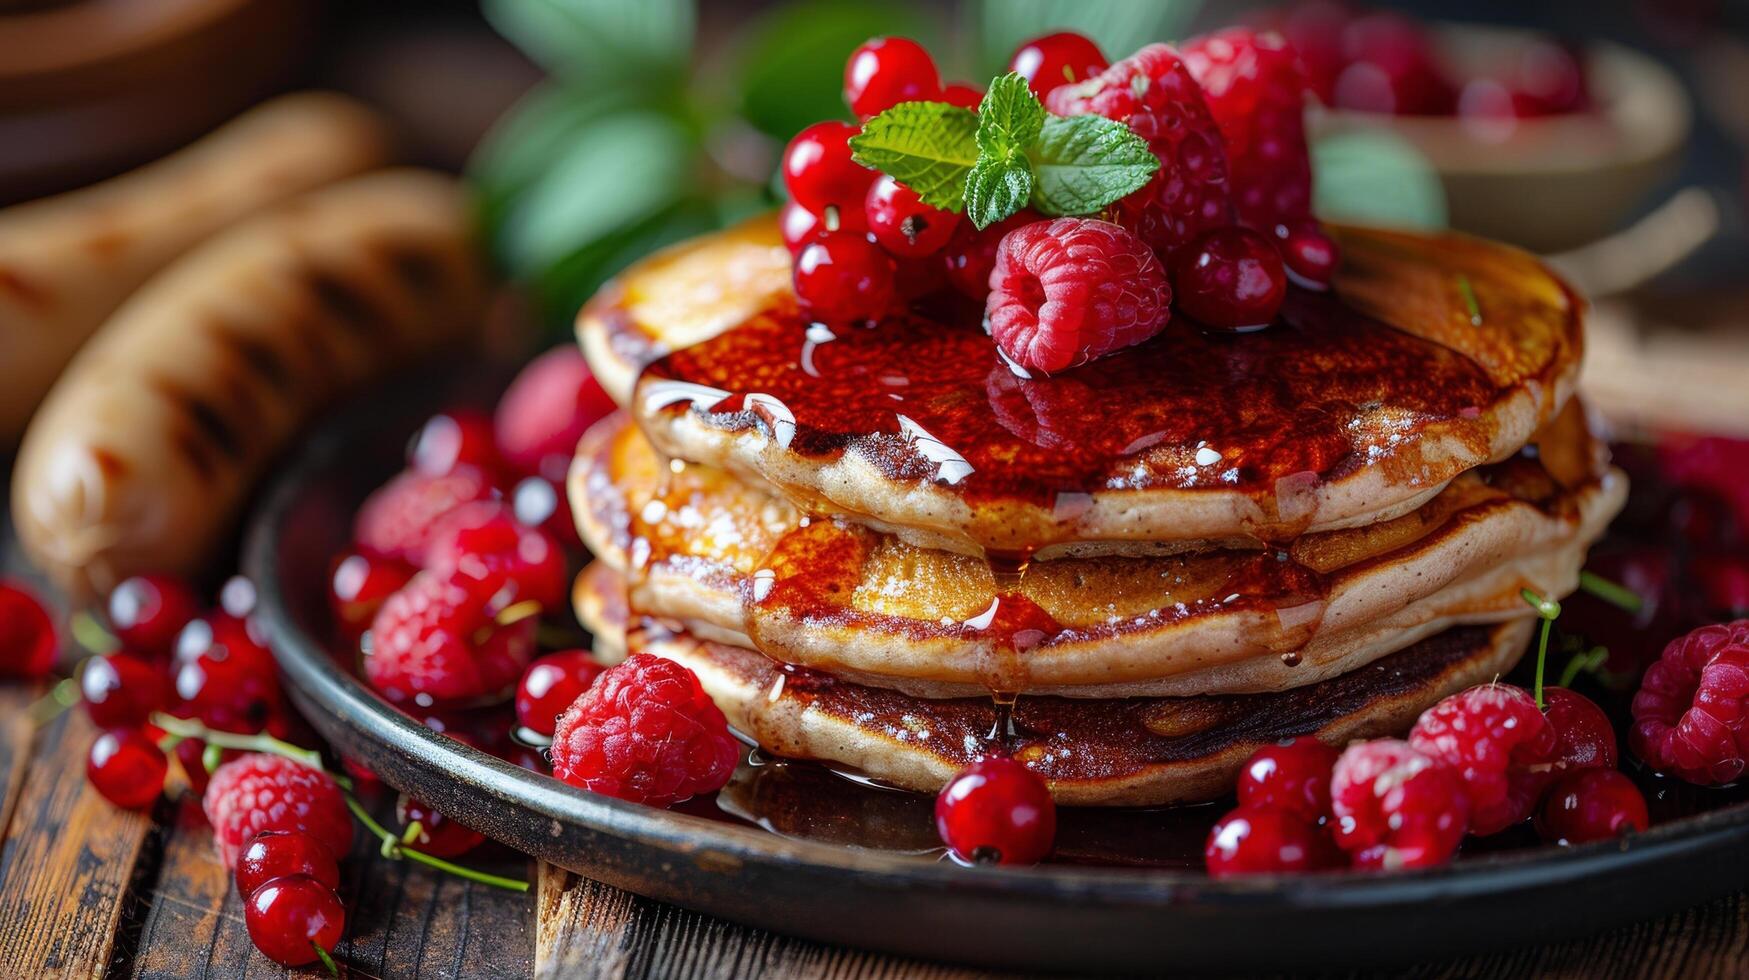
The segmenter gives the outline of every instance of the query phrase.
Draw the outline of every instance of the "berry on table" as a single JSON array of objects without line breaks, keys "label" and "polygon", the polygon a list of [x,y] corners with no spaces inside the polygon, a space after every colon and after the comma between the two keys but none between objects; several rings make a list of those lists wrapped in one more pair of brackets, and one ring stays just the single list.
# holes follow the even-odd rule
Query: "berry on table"
[{"label": "berry on table", "polygon": [[495,618],[509,604],[506,595],[516,591],[500,572],[478,579],[462,569],[445,576],[422,572],[386,601],[372,624],[371,642],[363,660],[365,677],[377,690],[394,703],[427,706],[474,701],[507,693],[519,679],[534,647],[536,620],[527,617],[503,626]]},{"label": "berry on table", "polygon": [[1061,371],[1149,339],[1161,331],[1170,317],[1171,290],[1159,260],[1145,243],[1119,225],[1093,219],[1061,218],[1027,225],[1008,233],[998,248],[986,309],[990,333],[1005,356],[1025,370],[1048,373]]},{"label": "berry on table", "polygon": [[368,556],[415,565],[422,561],[431,530],[438,519],[462,504],[495,496],[496,492],[488,473],[472,466],[458,466],[450,472],[437,477],[409,470],[399,474],[367,497],[355,516],[353,536],[358,550]]},{"label": "berry on table", "polygon": [[253,943],[262,954],[280,965],[291,967],[306,965],[320,959],[317,948],[330,953],[344,934],[345,910],[331,888],[309,876],[293,875],[271,880],[247,896],[244,905],[246,926]]},{"label": "berry on table", "polygon": [[1204,848],[1205,865],[1210,875],[1217,878],[1260,873],[1301,873],[1340,866],[1344,860],[1325,829],[1292,810],[1252,805],[1242,805],[1223,816],[1211,829]]},{"label": "berry on table", "polygon": [[1031,39],[1021,44],[1010,59],[1007,70],[1020,74],[1027,82],[1034,95],[1043,100],[1055,89],[1065,84],[1080,82],[1099,74],[1109,67],[1108,61],[1095,42],[1083,35],[1073,32],[1058,32]]},{"label": "berry on table", "polygon": [[1258,231],[1271,232],[1278,225],[1310,217],[1312,177],[1304,123],[1304,82],[1295,50],[1276,33],[1236,26],[1189,42],[1183,49],[1185,64],[1201,86],[1210,112],[1220,128],[1230,171],[1230,198],[1240,223]]},{"label": "berry on table", "polygon": [[[399,825],[403,830],[402,842],[427,855],[442,858],[454,858],[473,850],[485,841],[484,835],[455,821],[423,802],[403,794],[397,798],[396,813]],[[410,839],[405,837],[404,831],[417,822],[421,830]]]},{"label": "berry on table", "polygon": [[1307,821],[1320,824],[1330,816],[1330,777],[1339,753],[1313,736],[1303,736],[1263,747],[1255,752],[1240,771],[1236,789],[1241,807],[1279,809],[1292,813]]},{"label": "berry on table", "polygon": [[1023,865],[1037,863],[1051,852],[1056,830],[1055,803],[1044,780],[1021,762],[1003,756],[980,760],[955,775],[939,793],[935,805],[936,830],[955,858],[967,863]]},{"label": "berry on table", "polygon": [[510,506],[502,501],[481,501],[462,505],[443,517],[431,531],[422,567],[432,575],[446,577],[459,570],[478,580],[500,574],[515,586],[515,600],[533,600],[548,610],[561,607],[568,586],[564,553],[552,535],[519,522]]},{"label": "berry on table", "polygon": [[875,37],[865,42],[853,51],[846,64],[844,79],[844,98],[854,115],[866,120],[902,102],[937,100],[941,93],[941,82],[938,70],[930,54],[918,42],[902,37]]},{"label": "berry on table", "polygon": [[1116,221],[1137,234],[1166,261],[1205,230],[1233,224],[1229,174],[1223,138],[1198,85],[1175,50],[1167,44],[1151,44],[1085,82],[1062,86],[1049,93],[1048,108],[1058,115],[1096,114],[1123,123],[1148,142],[1161,167],[1148,184],[1118,202],[1114,209]]},{"label": "berry on table", "polygon": [[132,810],[148,810],[161,794],[168,771],[168,758],[153,740],[138,729],[121,729],[100,733],[88,752],[86,771],[88,781],[103,797],[116,806]]},{"label": "berry on table", "polygon": [[1456,771],[1398,739],[1382,739],[1352,744],[1341,754],[1333,770],[1331,786],[1334,836],[1338,845],[1350,854],[1356,867],[1390,870],[1429,867],[1447,863],[1457,850],[1468,827],[1469,803],[1463,781]]},{"label": "berry on table", "polygon": [[555,777],[592,792],[655,806],[667,806],[725,786],[741,754],[720,709],[712,702],[693,673],[684,666],[647,654],[635,654],[606,672],[559,718],[550,752]]},{"label": "berry on table", "polygon": [[20,584],[0,580],[0,676],[28,680],[43,677],[53,669],[58,652],[58,637],[54,624],[40,601]]},{"label": "berry on table", "polygon": [[1535,823],[1539,835],[1549,842],[1576,844],[1617,838],[1626,833],[1645,831],[1650,823],[1647,804],[1639,789],[1629,777],[1614,769],[1586,769],[1570,772],[1555,781],[1547,789]]},{"label": "berry on table", "polygon": [[784,183],[791,200],[816,215],[824,215],[828,207],[837,208],[840,214],[858,209],[877,173],[855,162],[848,141],[859,132],[857,127],[838,121],[824,121],[808,126],[791,139],[785,150],[781,166]]},{"label": "berry on table", "polygon": [[552,653],[535,660],[524,673],[515,696],[514,707],[520,726],[540,735],[550,736],[554,733],[558,717],[590,687],[604,670],[587,651],[579,649]]},{"label": "berry on table", "polygon": [[337,561],[330,577],[329,602],[336,621],[347,634],[355,637],[370,627],[371,621],[386,599],[410,580],[416,569],[394,560],[372,558],[360,553],[347,553]]},{"label": "berry on table", "polygon": [[408,443],[407,462],[410,469],[432,476],[441,476],[462,465],[476,467],[490,473],[498,467],[498,453],[494,444],[493,421],[484,412],[470,408],[457,408],[431,416]]},{"label": "berry on table", "polygon": [[980,230],[969,222],[961,222],[943,253],[948,282],[962,294],[980,302],[985,300],[990,290],[990,277],[1001,241],[1009,232],[1026,225],[1044,220],[1041,215],[1028,208]]},{"label": "berry on table", "polygon": [[351,818],[338,785],[328,774],[279,755],[248,753],[222,765],[212,774],[203,797],[203,811],[214,832],[214,841],[226,868],[235,868],[239,854],[248,842],[265,831],[297,831],[310,835],[336,855],[349,853],[353,834]]},{"label": "berry on table", "polygon": [[1528,691],[1511,685],[1493,683],[1470,688],[1442,700],[1424,712],[1412,728],[1407,741],[1416,750],[1452,768],[1462,780],[1470,805],[1470,831],[1480,836],[1490,835],[1529,818],[1544,779],[1541,775],[1555,756],[1557,735]]},{"label": "berry on table", "polygon": [[1177,256],[1173,271],[1173,294],[1181,311],[1209,327],[1242,331],[1262,328],[1272,323],[1286,296],[1287,279],[1281,259],[1274,245],[1261,234],[1248,228],[1232,226],[1205,232]]},{"label": "berry on table", "polygon": [[1659,660],[1647,668],[1631,704],[1630,746],[1652,769],[1703,785],[1728,783],[1742,776],[1749,750],[1749,619],[1704,626],[1670,642]]},{"label": "berry on table", "polygon": [[1544,714],[1556,734],[1556,746],[1551,763],[1552,771],[1558,773],[1570,770],[1594,768],[1615,769],[1618,759],[1618,748],[1614,727],[1601,708],[1591,700],[1567,688],[1548,687],[1544,689]]},{"label": "berry on table", "polygon": [[797,297],[810,315],[826,322],[849,323],[878,319],[891,308],[895,292],[893,261],[887,254],[860,234],[841,231],[824,233],[803,247],[794,264],[794,286]]},{"label": "berry on table", "polygon": [[498,402],[492,422],[498,453],[517,473],[562,481],[579,440],[587,429],[616,409],[575,344],[566,344],[538,356],[521,369]]},{"label": "berry on table", "polygon": [[265,831],[254,836],[241,851],[236,862],[235,877],[239,894],[248,896],[273,879],[296,875],[313,878],[329,889],[338,889],[340,881],[338,862],[334,853],[321,840],[300,831]]},{"label": "berry on table", "polygon": [[152,713],[168,707],[170,698],[169,681],[162,667],[125,652],[89,657],[80,673],[79,679],[82,702],[88,715],[97,727],[106,729],[137,728],[146,724]]},{"label": "berry on table", "polygon": [[915,191],[899,183],[891,176],[883,174],[870,185],[864,204],[864,214],[870,231],[882,248],[895,257],[915,258],[938,253],[949,241],[960,221],[960,215],[924,204]]},{"label": "berry on table", "polygon": [[147,574],[126,578],[109,593],[107,604],[109,625],[124,646],[155,658],[168,657],[185,625],[199,614],[200,603],[192,588],[181,579],[169,575]]}]

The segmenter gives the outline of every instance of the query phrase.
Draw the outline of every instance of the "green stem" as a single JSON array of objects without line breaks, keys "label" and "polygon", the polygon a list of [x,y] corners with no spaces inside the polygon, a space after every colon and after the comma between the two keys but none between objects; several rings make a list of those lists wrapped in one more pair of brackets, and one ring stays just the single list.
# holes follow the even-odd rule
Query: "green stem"
[{"label": "green stem", "polygon": [[407,847],[398,837],[375,820],[351,794],[346,794],[345,798],[348,808],[366,829],[383,842],[385,857],[404,858],[462,878],[490,886],[518,892],[527,892],[530,886],[526,881],[495,875],[461,866]]},{"label": "green stem", "polygon": [[119,639],[111,633],[87,610],[79,610],[71,616],[69,625],[71,634],[77,643],[91,654],[102,655],[114,652],[121,647]]},{"label": "green stem", "polygon": [[1457,278],[1457,285],[1465,304],[1470,321],[1473,326],[1480,326],[1483,321],[1481,310],[1472,283],[1467,275],[1459,274]]},{"label": "green stem", "polygon": [[1522,588],[1521,597],[1536,610],[1537,614],[1542,621],[1539,637],[1534,686],[1534,701],[1539,710],[1544,707],[1543,690],[1548,644],[1553,623],[1561,615],[1561,608],[1558,602],[1546,598],[1528,588]]},{"label": "green stem", "polygon": [[1644,599],[1637,593],[1627,587],[1589,571],[1581,571],[1579,578],[1579,588],[1584,591],[1629,613],[1637,615],[1644,608]]},{"label": "green stem", "polygon": [[27,712],[33,727],[39,728],[49,723],[80,701],[81,691],[77,678],[78,666],[73,677],[61,679],[44,695],[31,704]]},{"label": "green stem", "polygon": [[332,976],[339,977],[340,973],[337,965],[329,952],[316,943],[312,941],[312,945],[319,960]]},{"label": "green stem", "polygon": [[197,721],[177,718],[160,712],[152,715],[152,723],[170,735],[204,741],[210,747],[280,755],[317,770],[326,771],[319,752],[300,747],[263,733],[244,735],[213,730]]}]

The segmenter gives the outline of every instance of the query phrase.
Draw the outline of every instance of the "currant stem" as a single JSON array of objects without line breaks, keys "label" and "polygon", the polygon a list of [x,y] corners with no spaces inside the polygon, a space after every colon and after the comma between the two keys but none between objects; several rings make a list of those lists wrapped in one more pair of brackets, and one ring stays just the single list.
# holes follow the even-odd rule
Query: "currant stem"
[{"label": "currant stem", "polygon": [[265,733],[242,735],[214,730],[197,721],[179,718],[160,712],[152,716],[152,723],[167,733],[186,739],[198,739],[205,742],[209,748],[232,749],[249,752],[258,752],[283,756],[320,771],[326,771],[319,753],[275,738]]},{"label": "currant stem", "polygon": [[314,949],[319,960],[332,976],[339,977],[340,973],[337,965],[330,954],[318,944],[312,941],[311,945]]},{"label": "currant stem", "polygon": [[120,649],[121,644],[118,638],[107,629],[88,611],[81,609],[71,616],[69,625],[70,631],[76,643],[91,654],[102,655],[112,653]]},{"label": "currant stem", "polygon": [[32,726],[39,728],[49,723],[80,701],[81,693],[77,677],[81,667],[75,667],[74,676],[58,680],[46,694],[34,701],[27,710]]},{"label": "currant stem", "polygon": [[1579,586],[1581,590],[1631,614],[1639,614],[1644,607],[1644,599],[1637,593],[1627,587],[1589,571],[1580,571]]},{"label": "currant stem", "polygon": [[1481,310],[1472,283],[1467,275],[1459,274],[1457,278],[1457,285],[1465,304],[1470,321],[1473,326],[1481,326],[1483,321]]},{"label": "currant stem", "polygon": [[1539,639],[1533,692],[1535,704],[1540,711],[1544,706],[1543,689],[1548,645],[1553,622],[1560,616],[1561,608],[1558,602],[1546,598],[1525,587],[1520,592],[1525,601],[1533,607],[1542,621]]},{"label": "currant stem", "polygon": [[525,893],[530,889],[526,881],[499,876],[461,866],[407,847],[398,837],[375,820],[349,792],[344,799],[350,811],[369,831],[383,842],[385,857],[407,859],[462,878],[490,886]]}]

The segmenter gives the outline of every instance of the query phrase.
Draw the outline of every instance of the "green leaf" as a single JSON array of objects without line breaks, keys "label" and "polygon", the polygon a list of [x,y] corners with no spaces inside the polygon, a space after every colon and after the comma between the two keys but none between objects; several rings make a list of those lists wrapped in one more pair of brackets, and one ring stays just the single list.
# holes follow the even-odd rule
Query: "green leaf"
[{"label": "green leaf", "polygon": [[483,0],[482,11],[495,29],[551,72],[605,84],[626,85],[630,79],[679,78],[685,73],[695,34],[696,10],[692,0]]},{"label": "green leaf", "polygon": [[504,114],[481,141],[468,162],[467,171],[476,188],[481,215],[488,227],[496,228],[517,197],[538,180],[581,134],[597,120],[630,107],[627,100],[621,92],[594,95],[549,82],[530,91]]},{"label": "green leaf", "polygon": [[958,212],[962,206],[966,175],[979,159],[979,116],[966,109],[940,102],[904,102],[872,118],[850,142],[856,162],[883,171],[916,192],[926,205]]},{"label": "green leaf", "polygon": [[965,209],[967,215],[977,228],[982,229],[1016,213],[1027,203],[1034,189],[1034,177],[1021,155],[1021,166],[1013,166],[1010,161],[982,158],[967,176],[965,183]]},{"label": "green leaf", "polygon": [[1072,30],[1092,38],[1114,62],[1148,43],[1183,36],[1202,4],[1199,0],[980,0],[970,8],[978,44],[979,66],[985,73],[999,72],[1019,45],[1030,38],[1057,31]]},{"label": "green leaf", "polygon": [[992,81],[979,107],[976,140],[979,158],[965,181],[966,210],[974,225],[981,229],[1014,213],[1025,206],[1034,188],[1034,178],[1028,151],[1039,136],[1048,114],[1019,73],[1009,73]]},{"label": "green leaf", "polygon": [[1031,197],[1032,205],[1047,216],[1092,214],[1144,186],[1159,169],[1159,161],[1142,138],[1121,123],[1091,114],[1073,117],[1052,117],[1046,120],[1039,137],[1030,150],[1032,170],[1036,178]]},{"label": "green leaf", "polygon": [[1314,212],[1326,220],[1418,228],[1441,228],[1447,223],[1447,203],[1443,185],[1428,159],[1408,140],[1380,129],[1331,134],[1316,141],[1311,148],[1314,177]]}]

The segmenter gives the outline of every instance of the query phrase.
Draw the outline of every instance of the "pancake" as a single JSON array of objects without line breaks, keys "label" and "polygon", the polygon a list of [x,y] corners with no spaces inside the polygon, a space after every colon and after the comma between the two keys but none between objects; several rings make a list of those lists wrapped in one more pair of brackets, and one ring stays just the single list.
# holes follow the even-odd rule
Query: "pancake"
[{"label": "pancake", "polygon": [[1440,494],[1407,515],[1363,528],[1312,533],[1279,548],[1233,548],[1165,556],[1071,557],[1034,561],[1000,589],[989,561],[926,548],[843,521],[807,517],[785,501],[705,465],[669,468],[623,416],[603,421],[579,446],[570,489],[578,526],[594,555],[630,577],[633,604],[640,612],[672,619],[699,637],[748,648],[848,680],[928,697],[964,696],[996,690],[1094,698],[1272,691],[1320,683],[1451,627],[1532,616],[1520,589],[1563,597],[1575,587],[1587,548],[1622,505],[1626,481],[1610,470],[1575,401],[1531,442],[1533,452],[1457,476]]},{"label": "pancake", "polygon": [[770,219],[763,219],[677,247],[636,266],[602,292],[579,316],[580,339],[596,373],[663,453],[768,483],[815,512],[842,515],[923,545],[977,554],[1027,555],[1096,542],[1154,548],[1163,543],[1236,539],[1283,542],[1304,533],[1373,523],[1413,511],[1463,471],[1510,456],[1564,405],[1574,385],[1580,353],[1580,303],[1545,267],[1521,251],[1464,237],[1336,228],[1345,260],[1333,295],[1292,290],[1276,326],[1253,334],[1206,333],[1180,316],[1152,341],[1053,378],[1016,378],[980,327],[981,310],[946,299],[890,317],[873,329],[827,328],[801,316],[789,287],[789,258]]},{"label": "pancake", "polygon": [[1533,627],[1529,620],[1447,630],[1341,677],[1281,693],[1111,700],[1023,696],[1012,707],[1013,734],[993,740],[1003,721],[991,697],[930,700],[847,682],[816,671],[783,666],[755,652],[659,628],[640,627],[627,641],[623,580],[598,561],[577,580],[576,607],[584,623],[596,634],[597,652],[610,660],[622,656],[627,646],[679,662],[691,669],[734,726],[773,754],[846,766],[900,788],[933,794],[957,771],[992,750],[1007,750],[1045,777],[1057,801],[1067,805],[1158,805],[1215,799],[1228,792],[1243,761],[1262,744],[1300,735],[1315,735],[1330,744],[1402,732],[1430,704],[1462,688],[1487,681],[1511,669],[1525,649]]}]

